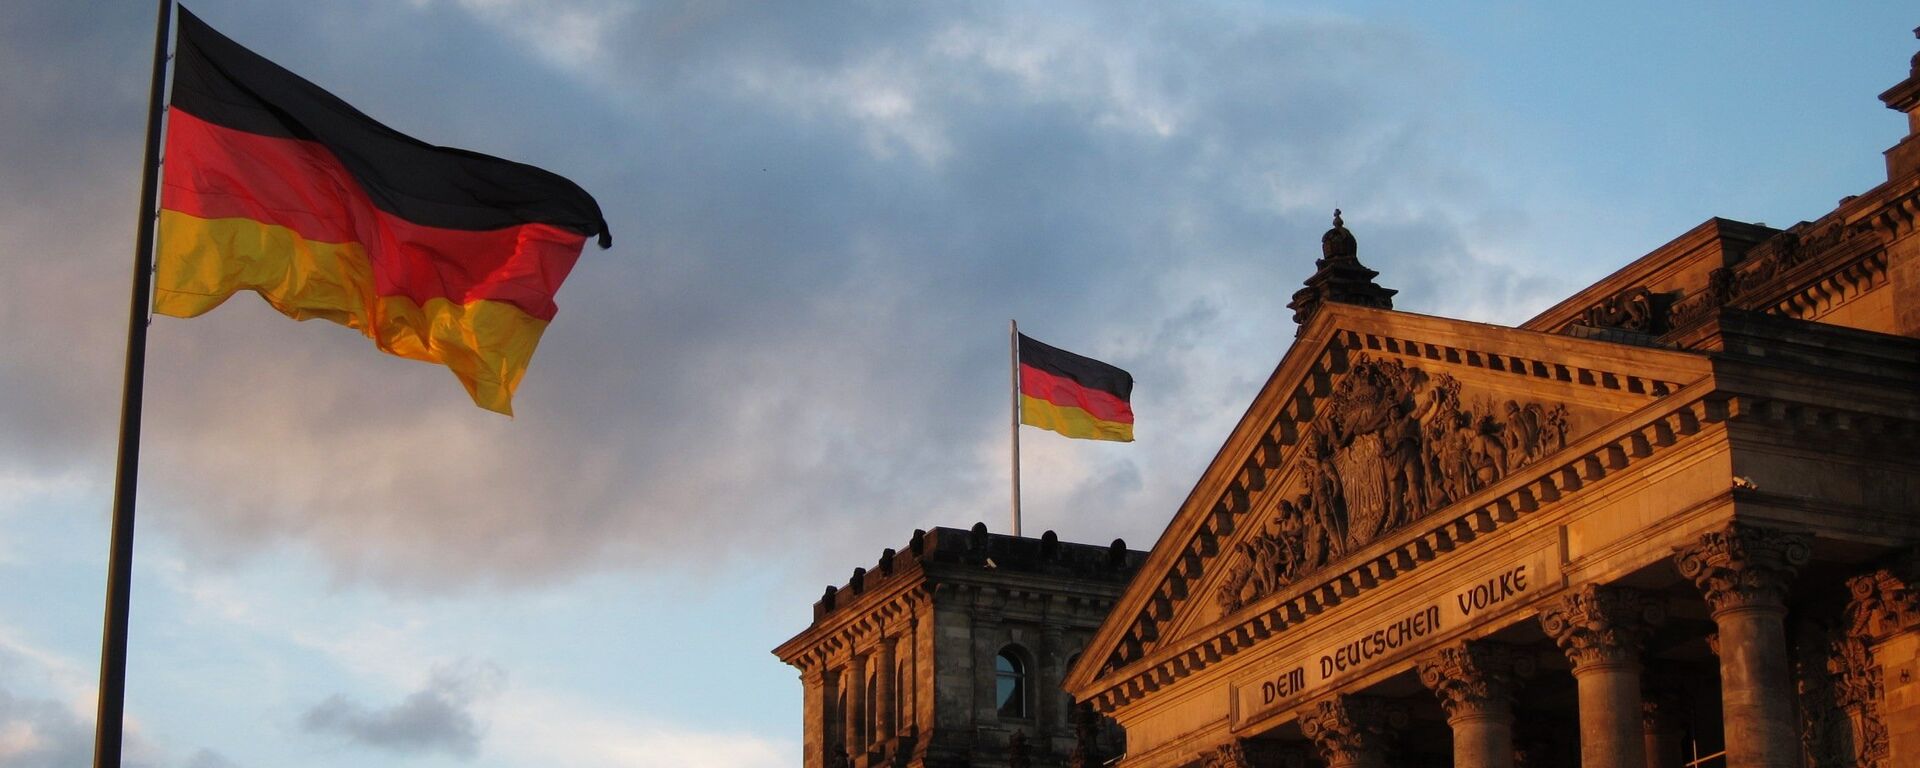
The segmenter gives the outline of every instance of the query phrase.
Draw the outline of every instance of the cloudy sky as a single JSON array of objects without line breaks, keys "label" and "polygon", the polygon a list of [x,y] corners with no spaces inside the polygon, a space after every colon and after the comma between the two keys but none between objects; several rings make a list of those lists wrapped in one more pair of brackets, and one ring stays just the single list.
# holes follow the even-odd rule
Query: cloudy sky
[{"label": "cloudy sky", "polygon": [[[129,682],[129,763],[157,768],[362,766],[782,766],[799,760],[800,686],[767,650],[804,627],[819,591],[924,526],[1006,525],[1007,325],[1134,372],[1138,443],[1087,443],[1030,431],[1023,441],[1028,531],[1149,546],[1293,336],[1286,300],[1306,275],[1336,204],[1402,310],[1514,323],[1714,215],[1786,226],[1874,185],[1905,125],[1874,96],[1904,77],[1916,45],[1909,3],[1483,3],[644,3],[615,0],[201,0],[192,7],[211,24],[407,133],[545,166],[578,181],[605,206],[616,247],[584,255],[508,419],[475,408],[447,370],[383,355],[343,327],[287,321],[246,295],[201,319],[152,325]],[[0,766],[80,766],[89,755],[132,233],[153,19],[146,4],[24,0],[0,28]]]}]

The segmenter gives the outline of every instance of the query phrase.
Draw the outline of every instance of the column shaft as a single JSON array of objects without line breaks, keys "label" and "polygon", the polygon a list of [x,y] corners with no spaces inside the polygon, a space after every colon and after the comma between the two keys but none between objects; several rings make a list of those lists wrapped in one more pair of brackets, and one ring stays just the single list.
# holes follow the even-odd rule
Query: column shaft
[{"label": "column shaft", "polygon": [[1725,611],[1715,616],[1720,635],[1720,666],[1723,718],[1729,768],[1799,768],[1800,749],[1797,721],[1794,711],[1784,624],[1784,609],[1750,608]]},{"label": "column shaft", "polygon": [[1584,664],[1574,670],[1578,690],[1582,768],[1644,768],[1647,764],[1641,709],[1640,667],[1637,662]]},{"label": "column shaft", "polygon": [[843,714],[845,730],[844,741],[846,752],[850,758],[856,759],[865,753],[865,742],[863,738],[865,712],[866,658],[862,655],[852,656],[846,669],[846,706]]},{"label": "column shaft", "polygon": [[881,640],[876,654],[877,676],[876,712],[870,716],[874,724],[872,741],[877,745],[893,739],[897,727],[895,682],[897,675],[895,660],[895,638],[888,637]]},{"label": "column shaft", "polygon": [[1453,739],[1453,768],[1514,768],[1514,755],[1511,715],[1503,717],[1476,715],[1449,718]]},{"label": "column shaft", "polygon": [[1647,760],[1643,729],[1641,682],[1641,652],[1653,626],[1664,617],[1658,602],[1642,592],[1623,588],[1589,585],[1571,590],[1541,612],[1542,629],[1560,646],[1572,665],[1578,692],[1582,768],[1646,768]]},{"label": "column shaft", "polygon": [[1702,534],[1696,543],[1675,553],[1675,567],[1701,590],[1717,626],[1718,639],[1714,646],[1720,659],[1723,721],[1729,768],[1798,768],[1802,757],[1784,626],[1787,598],[1798,569],[1810,559],[1812,541],[1804,535],[1732,522],[1725,527]]}]

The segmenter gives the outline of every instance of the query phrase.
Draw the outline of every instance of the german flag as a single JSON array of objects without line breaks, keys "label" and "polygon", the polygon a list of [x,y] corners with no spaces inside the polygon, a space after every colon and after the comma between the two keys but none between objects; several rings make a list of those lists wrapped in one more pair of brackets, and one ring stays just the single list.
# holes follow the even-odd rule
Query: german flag
[{"label": "german flag", "polygon": [[1057,432],[1068,437],[1129,442],[1133,440],[1133,416],[1129,401],[1133,383],[1132,375],[1112,365],[1053,347],[1020,334],[1018,340],[1021,423]]},{"label": "german flag", "polygon": [[253,290],[279,311],[298,320],[321,318],[358,329],[388,353],[449,366],[482,408],[511,414],[511,398],[555,310],[554,296],[591,235],[605,248],[611,240],[598,203],[574,182],[538,168],[468,151],[429,145],[385,126],[315,85],[244,48],[181,8],[165,147],[155,282],[155,312],[185,319],[210,311],[239,290]]}]

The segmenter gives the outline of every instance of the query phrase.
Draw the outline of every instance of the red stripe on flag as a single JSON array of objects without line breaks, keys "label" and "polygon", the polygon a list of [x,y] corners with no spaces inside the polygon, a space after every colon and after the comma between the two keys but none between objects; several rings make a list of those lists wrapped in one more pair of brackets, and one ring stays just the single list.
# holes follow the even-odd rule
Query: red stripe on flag
[{"label": "red stripe on flag", "polygon": [[265,136],[214,125],[173,107],[169,113],[162,207],[205,219],[242,218],[285,227],[311,241],[331,243],[359,243],[367,250],[379,296],[405,296],[421,307],[437,297],[463,304],[485,299],[509,304],[540,320],[551,320],[557,309],[552,298],[576,262],[586,237],[551,225],[532,223],[494,230],[474,231],[422,226],[377,209],[338,159],[318,143]]},{"label": "red stripe on flag", "polygon": [[1060,405],[1080,408],[1095,418],[1104,421],[1129,424],[1135,422],[1129,403],[1108,392],[1085,387],[1070,379],[1047,372],[1024,363],[1020,367],[1020,390],[1022,394]]}]

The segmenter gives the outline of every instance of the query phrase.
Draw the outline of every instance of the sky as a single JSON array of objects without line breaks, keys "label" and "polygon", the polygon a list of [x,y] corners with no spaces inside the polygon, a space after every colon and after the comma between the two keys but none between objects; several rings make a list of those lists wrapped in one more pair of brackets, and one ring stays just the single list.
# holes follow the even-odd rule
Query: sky
[{"label": "sky", "polygon": [[[805,627],[820,591],[925,527],[1008,526],[1008,319],[1034,337],[1132,371],[1138,441],[1123,445],[1023,434],[1024,529],[1149,548],[1294,336],[1287,300],[1308,274],[1336,205],[1400,310],[1514,324],[1715,215],[1785,227],[1885,180],[1880,152],[1905,135],[1904,120],[1874,97],[1906,76],[1918,22],[1909,4],[1388,2],[646,3],[615,0],[202,0],[190,6],[211,25],[411,135],[554,169],[594,193],[607,213],[615,247],[582,255],[508,418],[475,408],[447,369],[382,355],[353,330],[291,321],[244,294],[202,319],[155,319],[149,347],[127,699],[128,765],[174,768],[357,766],[785,766],[799,763],[801,685],[768,651]],[[153,13],[145,4],[23,0],[0,31],[0,595],[0,767],[82,766],[91,750],[109,512]]]}]

